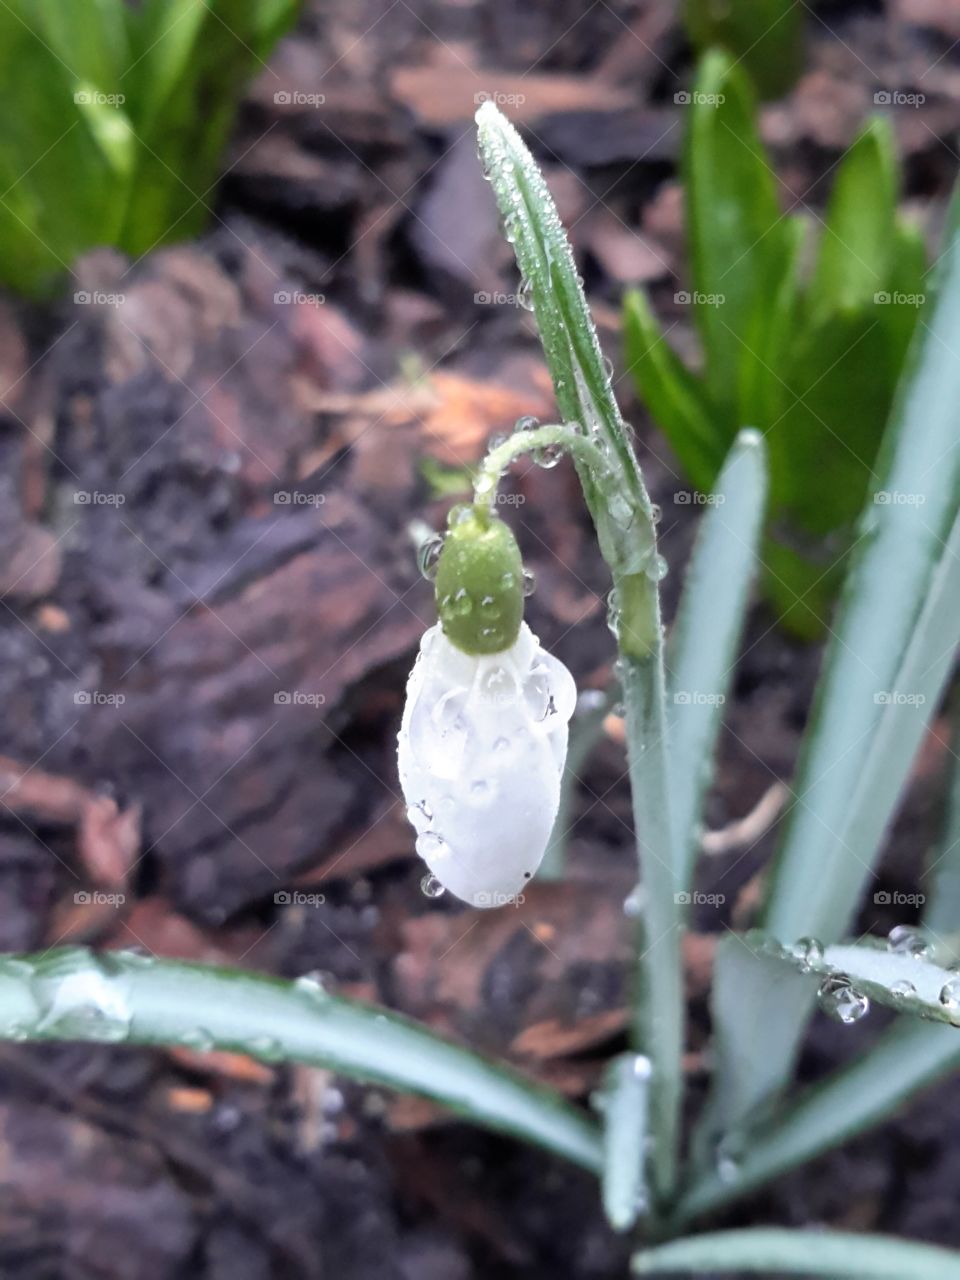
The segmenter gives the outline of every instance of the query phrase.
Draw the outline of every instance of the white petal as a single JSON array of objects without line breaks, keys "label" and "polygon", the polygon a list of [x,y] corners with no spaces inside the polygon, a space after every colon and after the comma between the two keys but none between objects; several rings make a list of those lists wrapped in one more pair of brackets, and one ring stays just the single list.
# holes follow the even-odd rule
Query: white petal
[{"label": "white petal", "polygon": [[575,683],[563,663],[543,650],[525,623],[511,649],[491,656],[469,656],[450,644],[438,624],[426,632],[407,687],[407,697],[398,743],[399,774],[411,821],[417,831],[417,850],[441,884],[455,895],[479,907],[503,905],[520,893],[540,865],[557,813],[569,722],[576,700]]}]

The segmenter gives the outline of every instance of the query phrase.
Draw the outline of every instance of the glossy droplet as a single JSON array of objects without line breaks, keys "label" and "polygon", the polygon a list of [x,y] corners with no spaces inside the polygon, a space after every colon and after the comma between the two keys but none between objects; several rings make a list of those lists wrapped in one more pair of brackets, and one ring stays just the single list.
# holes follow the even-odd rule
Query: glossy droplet
[{"label": "glossy droplet", "polygon": [[910,926],[904,925],[897,925],[889,932],[887,941],[888,949],[895,954],[908,956],[915,959],[926,959],[930,954],[930,944],[920,931]]},{"label": "glossy droplet", "polygon": [[204,1053],[211,1052],[214,1047],[214,1038],[210,1032],[203,1028],[198,1027],[187,1031],[181,1038],[180,1045],[195,1052]]},{"label": "glossy droplet", "polygon": [[420,884],[420,889],[424,896],[428,898],[435,899],[441,897],[445,891],[444,887],[438,879],[431,872],[422,877]]},{"label": "glossy droplet", "polygon": [[533,290],[532,283],[526,278],[521,281],[519,292],[517,298],[519,305],[525,309],[532,312],[534,309]]},{"label": "glossy droplet", "polygon": [[270,1063],[281,1062],[284,1058],[283,1046],[274,1038],[267,1036],[259,1036],[250,1041],[246,1047],[248,1052],[252,1055]]},{"label": "glossy droplet", "polygon": [[514,434],[533,430],[540,426],[539,419],[531,415],[523,415],[516,420],[514,427]]},{"label": "glossy droplet", "polygon": [[604,371],[608,379],[612,379],[614,372],[614,365],[612,359],[608,357],[604,357],[603,362]]},{"label": "glossy droplet", "polygon": [[536,589],[536,578],[535,573],[531,570],[524,568],[522,572],[522,594],[524,598],[528,598],[532,596]]},{"label": "glossy droplet", "polygon": [[323,975],[318,971],[313,971],[296,978],[293,985],[295,990],[300,994],[317,1003],[326,1002],[329,998],[329,993],[326,988]]},{"label": "glossy droplet", "polygon": [[495,620],[500,616],[500,607],[496,597],[488,595],[482,597],[480,601],[480,610],[481,616],[488,619]]},{"label": "glossy droplet", "polygon": [[736,1181],[740,1176],[744,1153],[742,1140],[729,1134],[717,1143],[715,1154],[715,1166],[718,1178],[723,1183],[728,1185]]},{"label": "glossy droplet", "polygon": [[658,524],[662,519],[662,508],[657,504],[652,504],[650,512],[651,519],[654,524]]},{"label": "glossy droplet", "polygon": [[563,444],[556,442],[540,446],[532,450],[530,456],[534,463],[542,469],[551,469],[557,466],[564,454]]},{"label": "glossy droplet", "polygon": [[518,695],[518,689],[517,682],[512,672],[504,666],[496,665],[486,670],[480,677],[478,683],[481,694],[486,698],[494,699],[502,705],[515,701]]},{"label": "glossy droplet", "polygon": [[625,916],[630,919],[636,919],[640,917],[643,907],[642,886],[638,883],[631,892],[624,900],[622,909]]},{"label": "glossy droplet", "polygon": [[523,693],[524,699],[533,719],[538,722],[545,720],[548,716],[557,712],[552,695],[550,677],[547,668],[535,668],[531,674],[525,679],[523,686]]},{"label": "glossy droplet", "polygon": [[443,838],[435,832],[427,831],[420,835],[416,841],[416,849],[419,856],[426,860],[431,859],[435,860],[449,856],[449,849]]},{"label": "glossy droplet", "polygon": [[510,747],[510,742],[508,738],[504,737],[497,737],[493,743],[493,750],[499,753],[506,752]]},{"label": "glossy droplet", "polygon": [[471,504],[467,503],[458,503],[453,506],[448,513],[447,518],[447,522],[448,528],[452,529],[474,518],[474,510]]},{"label": "glossy droplet", "polygon": [[132,1021],[132,1013],[126,998],[126,981],[112,967],[109,957],[96,957],[85,948],[71,948],[57,955],[48,962],[38,966],[31,973],[30,984],[39,1015],[38,1030],[51,1037],[116,1043],[127,1039]]},{"label": "glossy droplet", "polygon": [[824,948],[818,939],[810,937],[803,937],[796,942],[792,949],[793,956],[798,960],[801,972],[809,972],[823,961],[824,953]]},{"label": "glossy droplet", "polygon": [[436,534],[421,544],[418,551],[418,566],[423,578],[432,581],[436,576],[438,564],[443,545],[443,536]]},{"label": "glossy droplet", "polygon": [[447,608],[452,616],[461,618],[469,616],[473,609],[473,600],[465,588],[460,588],[448,598]]},{"label": "glossy droplet", "polygon": [[619,631],[621,619],[620,597],[616,587],[609,592],[607,599],[607,607],[606,620],[608,628],[616,639],[619,635]]},{"label": "glossy droplet", "polygon": [[949,980],[948,982],[944,984],[939,993],[939,1002],[942,1007],[951,1011],[960,1009],[960,976]]},{"label": "glossy droplet", "polygon": [[646,576],[652,581],[658,582],[663,580],[667,575],[669,571],[669,567],[665,558],[662,555],[654,554],[648,557],[644,569]]},{"label": "glossy droplet", "polygon": [[823,1012],[833,1019],[847,1025],[857,1022],[869,1012],[870,1004],[869,998],[855,988],[847,978],[838,975],[828,977],[821,983],[818,993],[818,1001]]},{"label": "glossy droplet", "polygon": [[900,1000],[915,997],[917,994],[916,988],[912,982],[905,980],[901,980],[891,985],[890,989],[890,994],[896,999]]}]

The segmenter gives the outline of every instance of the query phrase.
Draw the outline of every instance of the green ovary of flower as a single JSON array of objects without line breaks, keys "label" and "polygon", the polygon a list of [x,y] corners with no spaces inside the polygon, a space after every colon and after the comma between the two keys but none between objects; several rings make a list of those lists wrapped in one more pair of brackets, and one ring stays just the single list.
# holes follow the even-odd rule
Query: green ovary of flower
[{"label": "green ovary of flower", "polygon": [[519,548],[511,529],[485,507],[465,504],[453,508],[448,519],[449,528],[439,559],[435,583],[437,609],[444,633],[455,646],[467,654],[482,655],[497,653],[509,648],[516,642],[523,616],[523,568]]}]

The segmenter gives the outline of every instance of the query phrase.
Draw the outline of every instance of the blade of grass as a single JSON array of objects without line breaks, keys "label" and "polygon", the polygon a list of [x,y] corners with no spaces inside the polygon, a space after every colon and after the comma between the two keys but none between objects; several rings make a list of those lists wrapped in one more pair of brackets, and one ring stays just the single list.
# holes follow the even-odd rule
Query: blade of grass
[{"label": "blade of grass", "polygon": [[477,111],[479,150],[523,277],[528,282],[539,332],[563,421],[580,424],[609,458],[615,492],[585,466],[577,466],[583,489],[618,596],[619,673],[625,696],[628,755],[637,845],[644,889],[633,1048],[651,1058],[651,1183],[655,1200],[669,1200],[676,1177],[684,1010],[680,956],[680,917],[676,898],[677,870],[670,826],[663,660],[658,583],[661,573],[652,508],[624,428],[567,239],[541,173],[519,135],[490,102]]},{"label": "blade of grass", "polygon": [[935,936],[942,934],[955,935],[960,933],[960,694],[955,688],[952,698],[952,711],[953,731],[951,735],[952,767],[941,838],[930,854],[924,876],[927,900],[922,917],[924,928]]},{"label": "blade of grass", "polygon": [[600,1171],[600,1136],[596,1124],[558,1097],[464,1048],[445,1041],[397,1015],[329,994],[311,978],[286,981],[254,974],[120,952],[96,954],[82,947],[0,960],[0,1039],[93,1040],[142,1045],[193,1045],[245,1053],[271,1061],[289,1060],[328,1067],[365,1080],[431,1097],[473,1122],[531,1141],[590,1170]]},{"label": "blade of grass", "polygon": [[960,1272],[960,1253],[880,1235],[771,1228],[747,1228],[707,1234],[671,1242],[637,1254],[633,1265],[635,1274],[688,1274],[706,1269],[710,1274],[761,1273],[765,1278],[777,1275],[822,1277],[826,1280],[895,1280],[954,1280]]},{"label": "blade of grass", "polygon": [[[858,895],[877,855],[880,838],[909,772],[913,746],[896,740],[899,725],[907,729],[914,744],[932,712],[955,643],[955,608],[944,593],[943,580],[955,571],[943,549],[960,502],[960,451],[956,446],[956,405],[960,397],[960,362],[954,346],[960,326],[960,206],[955,200],[940,264],[937,297],[911,348],[878,467],[884,479],[879,502],[869,501],[862,520],[844,598],[827,655],[798,769],[794,801],[775,862],[760,926],[785,943],[811,934],[828,943],[837,940],[849,926]],[[718,1097],[738,1100],[735,1112],[724,1106],[712,1117],[723,1129],[734,1125],[787,1082],[810,1003],[803,982],[771,989],[766,974],[744,987],[742,974],[730,979],[731,999],[721,999],[722,1011],[718,1024]],[[750,1042],[754,1048],[735,1082],[723,1047]],[[883,701],[922,692],[926,704]],[[716,969],[716,988],[728,982],[722,955]],[[934,604],[930,600],[938,573],[942,587]]]},{"label": "blade of grass", "polygon": [[739,434],[717,481],[713,500],[699,526],[678,611],[667,649],[668,693],[671,704],[671,808],[680,863],[678,882],[681,892],[689,889],[697,856],[702,807],[717,739],[755,569],[758,543],[762,527],[766,487],[765,456],[762,437],[750,429]]},{"label": "blade of grass", "polygon": [[[870,1050],[822,1082],[801,1092],[773,1117],[751,1128],[749,1138],[738,1145],[738,1159],[731,1165],[718,1165],[700,1173],[682,1199],[673,1225],[679,1229],[685,1223],[719,1209],[862,1132],[889,1120],[895,1111],[918,1092],[960,1068],[960,1033],[955,1028],[897,1019]],[[741,951],[739,940],[728,940]]]}]

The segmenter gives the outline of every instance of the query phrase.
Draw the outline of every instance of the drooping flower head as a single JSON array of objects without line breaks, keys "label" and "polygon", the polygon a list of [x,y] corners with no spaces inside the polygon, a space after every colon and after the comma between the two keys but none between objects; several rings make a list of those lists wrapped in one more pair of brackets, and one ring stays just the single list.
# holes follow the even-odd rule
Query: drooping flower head
[{"label": "drooping flower head", "polygon": [[562,662],[545,652],[523,621],[523,566],[515,538],[508,526],[483,505],[454,508],[437,566],[436,595],[440,621],[425,633],[409,681],[398,745],[399,774],[409,818],[417,832],[416,847],[438,885],[477,907],[500,906],[515,899],[537,870],[549,840],[558,809],[569,722],[576,699],[575,683]]}]

